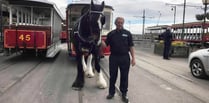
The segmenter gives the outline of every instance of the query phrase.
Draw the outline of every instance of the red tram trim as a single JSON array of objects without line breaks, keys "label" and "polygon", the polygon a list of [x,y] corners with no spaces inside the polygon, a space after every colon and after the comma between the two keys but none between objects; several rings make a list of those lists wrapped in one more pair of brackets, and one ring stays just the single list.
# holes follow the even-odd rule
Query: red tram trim
[{"label": "red tram trim", "polygon": [[[111,54],[110,50],[110,46],[106,46],[108,47],[101,47],[102,51],[101,49],[101,55],[109,56]],[[105,41],[107,37],[108,36],[102,35],[102,40]]]},{"label": "red tram trim", "polygon": [[66,31],[62,31],[60,34],[60,39],[67,39],[67,35]]},{"label": "red tram trim", "polygon": [[[18,46],[18,48],[36,49],[46,49],[47,45],[46,47],[46,31],[29,30],[19,30],[9,29],[5,29],[4,32],[4,48],[16,48],[14,47]],[[31,42],[30,40],[28,41],[25,40],[25,38],[27,39],[25,35],[23,34],[29,35],[31,40],[32,37],[33,39]],[[24,43],[23,42],[27,44],[30,44],[32,41],[32,45],[23,46],[22,47],[20,43]],[[24,36],[22,36],[24,40],[18,40],[18,38],[20,39],[21,34],[22,35]],[[36,36],[38,35],[39,37],[41,33],[41,35],[43,35],[42,37],[44,38],[42,39]],[[41,40],[43,40],[42,44],[41,44],[38,42],[36,42]],[[11,36],[12,33],[13,35],[13,37],[9,37]],[[35,48],[35,45],[39,45],[37,46]],[[11,34],[8,33],[11,32]],[[34,35],[33,34],[37,34],[36,35]],[[32,35],[33,35],[34,36],[30,36]]]}]

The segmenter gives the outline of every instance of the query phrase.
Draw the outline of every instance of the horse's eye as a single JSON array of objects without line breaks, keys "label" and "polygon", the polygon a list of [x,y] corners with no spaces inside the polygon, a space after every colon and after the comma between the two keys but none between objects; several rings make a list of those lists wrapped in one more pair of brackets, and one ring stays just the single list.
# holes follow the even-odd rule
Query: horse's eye
[{"label": "horse's eye", "polygon": [[105,23],[105,16],[102,16],[100,20],[102,25],[106,24]]}]

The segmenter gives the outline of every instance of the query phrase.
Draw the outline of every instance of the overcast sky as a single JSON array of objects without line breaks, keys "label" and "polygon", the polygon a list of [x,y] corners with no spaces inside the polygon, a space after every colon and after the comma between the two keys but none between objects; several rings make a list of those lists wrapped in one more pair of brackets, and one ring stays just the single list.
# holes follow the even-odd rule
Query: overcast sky
[{"label": "overcast sky", "polygon": [[[114,8],[114,12],[113,13],[114,17],[113,19],[118,16],[122,16],[124,17],[126,22],[125,23],[124,27],[132,32],[132,33],[137,34],[141,34],[142,32],[142,23],[143,19],[141,18],[143,15],[143,10],[145,10],[145,27],[150,26],[169,24],[175,23],[174,22],[174,9],[172,12],[172,8],[171,5],[166,5],[166,3],[169,4],[182,4],[182,6],[177,6],[176,9],[176,23],[182,23],[183,21],[183,6],[184,0],[104,0],[106,5],[110,5]],[[203,8],[202,0],[186,0],[186,4],[191,6],[186,7],[186,11],[185,22],[192,22],[197,21],[195,17],[196,14],[201,14],[203,13],[203,9],[196,7],[190,7],[193,6],[198,6]],[[90,0],[48,0],[54,2],[60,9],[64,14],[65,11],[65,7],[66,9],[67,5],[73,2],[90,2]],[[103,0],[95,0],[94,1],[100,2]]]}]

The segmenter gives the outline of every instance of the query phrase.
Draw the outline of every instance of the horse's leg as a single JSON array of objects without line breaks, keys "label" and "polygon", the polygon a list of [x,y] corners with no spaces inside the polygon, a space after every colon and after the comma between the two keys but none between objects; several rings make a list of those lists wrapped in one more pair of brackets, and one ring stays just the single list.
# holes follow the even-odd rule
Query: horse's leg
[{"label": "horse's leg", "polygon": [[81,90],[83,88],[84,84],[84,73],[81,59],[81,55],[77,54],[76,56],[77,62],[77,75],[76,79],[73,84],[73,86],[72,84],[73,89],[77,90]]},{"label": "horse's leg", "polygon": [[[90,54],[87,59],[87,65],[85,70],[84,71],[86,76],[90,78],[94,76],[93,70],[92,67],[92,54]],[[86,65],[85,62],[83,62],[83,65]],[[84,56],[81,58],[84,59]],[[81,60],[83,61],[85,61],[86,60]]]},{"label": "horse's leg", "polygon": [[96,83],[98,87],[99,88],[103,89],[107,87],[107,84],[103,76],[103,72],[102,74],[101,68],[99,62],[100,62],[100,58],[98,54],[96,55],[95,56],[95,62],[96,76]]},{"label": "horse's leg", "polygon": [[84,72],[88,71],[87,70],[87,65],[86,64],[84,55],[82,55],[82,64]]}]

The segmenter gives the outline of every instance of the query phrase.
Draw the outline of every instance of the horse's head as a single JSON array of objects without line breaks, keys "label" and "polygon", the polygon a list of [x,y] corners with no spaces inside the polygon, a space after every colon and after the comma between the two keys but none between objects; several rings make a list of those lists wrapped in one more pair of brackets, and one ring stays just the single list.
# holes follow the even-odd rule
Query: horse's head
[{"label": "horse's head", "polygon": [[85,48],[85,51],[83,52],[90,52],[93,46],[98,45],[101,43],[101,35],[100,33],[104,24],[105,24],[105,16],[103,14],[104,4],[104,0],[101,4],[101,5],[94,4],[92,0],[91,3],[87,10],[86,7],[82,12],[83,15],[81,16],[80,21],[78,28],[79,33],[78,34],[78,35],[80,39],[82,43],[83,41],[82,48],[80,49]]}]

